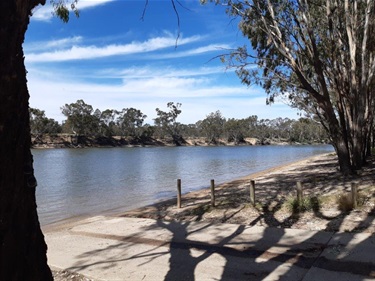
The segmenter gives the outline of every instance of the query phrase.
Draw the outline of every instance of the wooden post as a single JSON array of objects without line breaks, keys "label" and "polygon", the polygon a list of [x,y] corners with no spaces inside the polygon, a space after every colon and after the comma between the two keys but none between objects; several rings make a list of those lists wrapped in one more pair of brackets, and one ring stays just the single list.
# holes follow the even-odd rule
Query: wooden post
[{"label": "wooden post", "polygon": [[181,179],[177,179],[177,207],[180,208],[181,208]]},{"label": "wooden post", "polygon": [[215,186],[214,179],[211,179],[211,206],[214,207],[215,207]]},{"label": "wooden post", "polygon": [[299,204],[301,204],[303,199],[303,191],[302,184],[299,180],[296,185],[297,187],[297,200]]},{"label": "wooden post", "polygon": [[356,183],[352,183],[351,186],[351,192],[353,207],[354,209],[357,208],[358,194],[358,187]]},{"label": "wooden post", "polygon": [[255,206],[255,182],[256,181],[252,180],[250,182],[250,201],[253,206]]}]

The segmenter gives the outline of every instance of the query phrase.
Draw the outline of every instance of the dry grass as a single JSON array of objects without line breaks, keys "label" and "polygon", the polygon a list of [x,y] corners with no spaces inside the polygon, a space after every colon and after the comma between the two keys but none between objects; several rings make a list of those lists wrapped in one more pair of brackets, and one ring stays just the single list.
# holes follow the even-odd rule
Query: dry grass
[{"label": "dry grass", "polygon": [[340,211],[344,212],[348,212],[354,209],[354,206],[351,194],[347,193],[340,193],[337,197],[337,207]]}]

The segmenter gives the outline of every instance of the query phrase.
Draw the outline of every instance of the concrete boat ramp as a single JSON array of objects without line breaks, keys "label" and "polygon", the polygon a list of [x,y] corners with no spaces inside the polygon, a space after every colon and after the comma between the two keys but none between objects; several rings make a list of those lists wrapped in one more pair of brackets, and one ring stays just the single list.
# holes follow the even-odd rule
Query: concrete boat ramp
[{"label": "concrete boat ramp", "polygon": [[363,233],[333,233],[329,232],[226,224],[213,224],[202,222],[180,222],[133,218],[98,216],[55,227],[50,226],[43,229],[48,247],[48,260],[51,267],[79,273],[95,280],[222,280],[302,280],[306,281],[319,280],[375,280],[375,235]]}]

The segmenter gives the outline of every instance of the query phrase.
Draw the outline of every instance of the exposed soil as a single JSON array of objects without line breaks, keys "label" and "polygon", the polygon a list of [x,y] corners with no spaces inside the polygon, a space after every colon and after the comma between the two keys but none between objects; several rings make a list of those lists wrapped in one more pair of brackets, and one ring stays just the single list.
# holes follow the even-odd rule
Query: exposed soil
[{"label": "exposed soil", "polygon": [[[199,137],[189,138],[185,139],[181,138],[177,140],[173,140],[172,138],[159,139],[148,137],[137,138],[131,137],[114,136],[112,137],[97,137],[77,136],[69,134],[56,134],[52,135],[46,134],[44,135],[36,136],[32,136],[32,148],[38,149],[43,148],[74,148],[97,147],[119,147],[126,146],[130,147],[135,146],[139,147],[150,146],[226,146],[249,145],[288,145],[289,143],[279,139],[266,139],[262,141],[256,138],[246,138],[241,142],[237,143],[228,141],[224,139],[219,139],[215,142],[207,142],[206,138]],[[292,144],[298,144],[297,142]]]}]

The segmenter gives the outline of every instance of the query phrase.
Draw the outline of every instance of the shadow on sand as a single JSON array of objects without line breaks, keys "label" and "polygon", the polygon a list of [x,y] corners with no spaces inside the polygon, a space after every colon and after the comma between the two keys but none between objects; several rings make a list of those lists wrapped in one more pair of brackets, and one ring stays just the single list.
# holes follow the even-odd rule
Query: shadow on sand
[{"label": "shadow on sand", "polygon": [[[206,194],[200,199],[206,203],[189,208],[198,198],[185,199],[184,203],[188,208],[179,212],[176,218],[183,221],[169,220],[161,220],[170,217],[167,206],[171,201],[161,203],[149,209],[145,208],[131,215],[155,219],[153,223],[144,228],[138,233],[129,236],[125,233],[111,238],[119,242],[99,250],[87,252],[77,258],[76,265],[67,270],[77,271],[93,267],[115,267],[117,262],[144,259],[149,263],[162,258],[164,262],[168,261],[168,269],[164,276],[164,281],[185,280],[317,280],[309,276],[309,271],[313,266],[315,271],[326,270],[347,274],[349,279],[360,280],[375,278],[375,260],[349,260],[349,256],[354,253],[359,253],[370,244],[375,251],[374,235],[368,235],[366,239],[358,240],[356,234],[342,232],[336,233],[350,212],[340,212],[333,216],[326,216],[322,211],[319,203],[315,202],[313,210],[314,216],[328,221],[325,228],[320,231],[314,231],[296,232],[300,237],[292,237],[286,228],[298,222],[300,218],[300,213],[292,213],[281,220],[274,215],[284,205],[287,195],[294,191],[296,181],[303,180],[306,193],[316,195],[337,192],[337,188],[344,190],[348,189],[353,181],[373,184],[373,162],[370,163],[370,170],[365,170],[360,177],[344,178],[338,175],[337,164],[331,159],[287,173],[274,173],[270,181],[264,180],[259,194],[261,210],[258,215],[239,225],[219,224],[215,222],[230,222],[242,209],[247,201],[244,188],[231,191],[231,200],[227,196],[228,188],[235,187],[244,182],[236,181],[227,184],[218,191],[217,199],[219,203],[216,208],[225,210],[219,220],[208,221],[199,223],[182,219],[191,218],[199,222],[208,210]],[[353,231],[365,232],[374,222],[375,207],[373,207],[365,218],[358,222]],[[143,243],[153,247],[153,249],[133,254],[128,252],[129,244]],[[90,263],[90,256],[97,255],[105,256],[112,249],[116,249],[118,254],[100,262]],[[168,236],[167,241],[156,238],[144,238],[143,233],[151,233],[155,230],[163,230]],[[257,226],[261,220],[264,227]],[[350,252],[345,248],[350,243]],[[230,204],[232,211],[226,209]],[[141,267],[148,264],[140,264]]]}]

